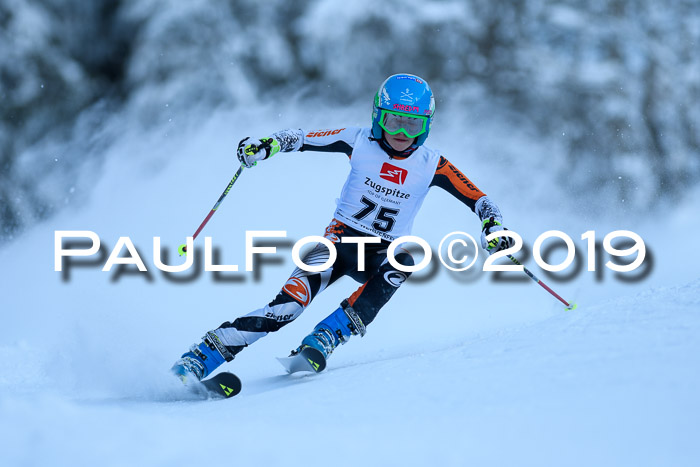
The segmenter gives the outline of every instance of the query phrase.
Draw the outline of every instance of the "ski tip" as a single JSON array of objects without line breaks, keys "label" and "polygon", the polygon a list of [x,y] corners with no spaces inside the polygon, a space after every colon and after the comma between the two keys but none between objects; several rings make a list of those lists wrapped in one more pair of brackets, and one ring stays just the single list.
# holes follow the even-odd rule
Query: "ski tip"
[{"label": "ski tip", "polygon": [[211,394],[228,399],[240,393],[242,388],[242,384],[239,378],[231,372],[222,372],[200,383],[208,390],[209,390]]},{"label": "ski tip", "polygon": [[285,367],[286,371],[290,374],[303,371],[318,373],[324,370],[326,366],[326,360],[323,354],[316,349],[306,347],[300,352],[285,358],[277,357],[277,360]]},{"label": "ski tip", "polygon": [[576,310],[578,306],[577,304],[573,302],[569,302],[569,306],[566,307],[566,310]]}]

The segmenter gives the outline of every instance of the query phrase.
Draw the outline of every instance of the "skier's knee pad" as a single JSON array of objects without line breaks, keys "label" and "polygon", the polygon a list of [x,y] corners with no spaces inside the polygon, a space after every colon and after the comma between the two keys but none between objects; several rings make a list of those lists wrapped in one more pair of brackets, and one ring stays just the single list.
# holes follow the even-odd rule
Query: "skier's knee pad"
[{"label": "skier's knee pad", "polygon": [[[395,260],[400,264],[407,267],[411,267],[415,265],[415,262],[412,256],[407,252],[402,252],[395,255]],[[403,272],[407,277],[410,276],[410,272]],[[388,263],[392,269],[396,269]]]},{"label": "skier's knee pad", "polygon": [[[398,288],[411,274],[411,272],[403,271],[395,267],[388,262],[380,268],[379,272],[382,276],[385,282],[387,282],[391,287]],[[395,256],[396,261],[403,266],[408,267],[412,267],[415,263],[412,256],[410,254],[402,252],[396,255]]]}]

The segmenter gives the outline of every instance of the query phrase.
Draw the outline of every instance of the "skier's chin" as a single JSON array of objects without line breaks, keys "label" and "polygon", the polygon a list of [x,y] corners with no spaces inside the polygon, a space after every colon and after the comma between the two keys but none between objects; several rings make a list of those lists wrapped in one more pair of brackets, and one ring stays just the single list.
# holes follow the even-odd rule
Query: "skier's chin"
[{"label": "skier's chin", "polygon": [[397,151],[401,152],[409,148],[414,140],[403,137],[392,137],[387,139],[387,141],[392,148]]}]

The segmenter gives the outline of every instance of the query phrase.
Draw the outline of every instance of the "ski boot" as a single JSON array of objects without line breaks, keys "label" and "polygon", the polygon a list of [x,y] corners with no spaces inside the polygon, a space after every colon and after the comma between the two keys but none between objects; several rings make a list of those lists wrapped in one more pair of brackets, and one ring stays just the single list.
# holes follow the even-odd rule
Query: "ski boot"
[{"label": "ski boot", "polygon": [[325,369],[327,359],[336,347],[347,342],[352,335],[364,336],[366,329],[359,316],[347,302],[343,301],[340,307],[319,323],[310,334],[303,339],[301,344],[296,350],[292,351],[291,357],[301,354],[311,365],[311,370],[319,372]]},{"label": "ski boot", "polygon": [[180,378],[184,384],[188,384],[188,377],[193,376],[199,381],[204,379],[223,363],[233,360],[234,356],[226,348],[215,333],[210,330],[203,338],[202,342],[198,344],[193,344],[189,351],[182,355],[180,359],[174,364],[171,370],[174,374]]}]

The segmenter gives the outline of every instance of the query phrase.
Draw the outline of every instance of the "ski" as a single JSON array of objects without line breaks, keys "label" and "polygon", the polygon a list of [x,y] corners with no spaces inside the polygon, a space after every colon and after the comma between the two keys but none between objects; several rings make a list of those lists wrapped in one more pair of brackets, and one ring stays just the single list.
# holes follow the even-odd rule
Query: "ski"
[{"label": "ski", "polygon": [[240,393],[242,386],[240,379],[235,374],[228,372],[222,372],[208,379],[201,381],[201,385],[204,386],[211,395],[226,398],[232,397]]},{"label": "ski", "polygon": [[318,350],[311,347],[306,347],[298,353],[290,355],[289,357],[277,357],[277,359],[285,368],[289,374],[290,374],[302,371],[308,371],[318,373],[324,370],[326,366],[326,360],[323,354]]},{"label": "ski", "polygon": [[228,372],[222,372],[212,377],[202,381],[198,381],[192,376],[194,382],[188,382],[182,377],[178,375],[188,389],[192,392],[214,398],[230,398],[240,393],[242,386],[240,379],[235,374]]}]

